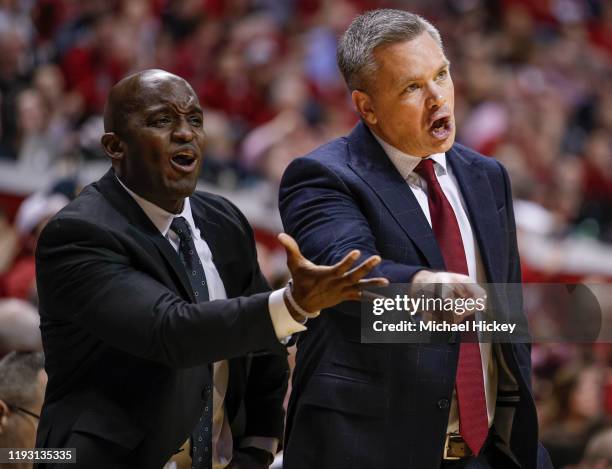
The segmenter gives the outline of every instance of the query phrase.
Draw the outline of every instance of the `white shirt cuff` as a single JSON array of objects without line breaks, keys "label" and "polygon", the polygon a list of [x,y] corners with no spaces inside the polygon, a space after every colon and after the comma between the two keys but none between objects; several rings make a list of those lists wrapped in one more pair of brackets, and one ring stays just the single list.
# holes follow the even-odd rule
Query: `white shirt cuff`
[{"label": "white shirt cuff", "polygon": [[281,342],[295,333],[307,330],[307,328],[302,324],[294,320],[289,311],[286,305],[283,297],[285,288],[283,288],[272,292],[269,297],[269,309],[270,315],[276,336]]},{"label": "white shirt cuff", "polygon": [[252,447],[264,450],[269,452],[273,455],[275,455],[277,451],[279,443],[279,439],[272,437],[263,437],[253,436],[251,437],[247,437],[242,439],[240,443],[240,448]]}]

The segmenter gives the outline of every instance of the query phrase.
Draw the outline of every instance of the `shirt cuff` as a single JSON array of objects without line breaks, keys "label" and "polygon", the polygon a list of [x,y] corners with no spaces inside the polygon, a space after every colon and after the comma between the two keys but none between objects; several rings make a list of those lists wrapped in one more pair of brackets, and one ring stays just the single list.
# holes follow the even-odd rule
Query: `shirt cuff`
[{"label": "shirt cuff", "polygon": [[286,305],[283,297],[285,288],[283,288],[272,292],[269,297],[269,311],[275,333],[277,337],[281,342],[293,334],[307,330],[307,328],[302,324],[294,320],[289,311]]},{"label": "shirt cuff", "polygon": [[279,439],[272,437],[263,437],[254,436],[243,438],[240,442],[240,448],[252,447],[264,450],[270,452],[274,456],[277,451],[279,443]]}]

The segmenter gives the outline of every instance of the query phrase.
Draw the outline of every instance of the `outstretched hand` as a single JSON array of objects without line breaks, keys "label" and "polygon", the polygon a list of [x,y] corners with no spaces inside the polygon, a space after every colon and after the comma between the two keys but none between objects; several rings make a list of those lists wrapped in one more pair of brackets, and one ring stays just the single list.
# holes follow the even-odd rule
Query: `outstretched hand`
[{"label": "outstretched hand", "polygon": [[385,286],[389,284],[388,280],[384,278],[364,278],[382,259],[378,256],[371,256],[356,267],[352,267],[361,254],[358,250],[351,251],[339,262],[331,266],[322,266],[314,264],[303,256],[295,240],[284,232],[277,237],[287,252],[287,264],[291,274],[293,283],[292,294],[297,304],[308,313],[313,313],[322,309],[327,308],[348,300],[360,300],[363,288]]}]

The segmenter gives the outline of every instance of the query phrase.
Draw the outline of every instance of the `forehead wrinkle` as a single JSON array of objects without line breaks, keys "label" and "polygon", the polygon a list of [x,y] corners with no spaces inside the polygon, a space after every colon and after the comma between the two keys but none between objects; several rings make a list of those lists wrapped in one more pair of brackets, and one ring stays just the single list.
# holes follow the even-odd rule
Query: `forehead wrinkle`
[{"label": "forehead wrinkle", "polygon": [[180,112],[190,112],[194,108],[201,112],[198,99],[190,85],[180,78],[176,80],[154,83],[153,86],[147,86],[150,84],[145,84],[142,91],[143,100],[145,103],[144,107],[149,109],[157,107],[171,107]]},{"label": "forehead wrinkle", "polygon": [[159,112],[167,109],[171,109],[181,114],[188,114],[193,112],[197,112],[202,113],[202,109],[197,102],[192,101],[184,104],[171,102],[166,100],[161,101],[163,102],[156,103],[145,107],[145,110],[150,113]]}]

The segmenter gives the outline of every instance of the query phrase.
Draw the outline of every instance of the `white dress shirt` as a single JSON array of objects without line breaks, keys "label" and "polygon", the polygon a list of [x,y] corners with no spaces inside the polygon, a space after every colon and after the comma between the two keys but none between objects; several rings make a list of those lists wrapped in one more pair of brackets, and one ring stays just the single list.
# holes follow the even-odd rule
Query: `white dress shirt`
[{"label": "white dress shirt", "polygon": [[[455,214],[461,234],[468,268],[468,275],[472,281],[482,283],[487,281],[478,247],[467,212],[467,207],[461,194],[459,186],[444,153],[440,153],[427,157],[434,161],[434,168],[438,181]],[[409,155],[389,144],[372,132],[397,170],[407,183],[417,200],[430,225],[431,219],[428,200],[427,182],[414,170],[422,158]],[[480,342],[480,349],[489,427],[492,425],[495,414],[495,409],[497,394],[497,366],[492,354],[492,344]],[[459,419],[456,392],[454,390],[451,404],[447,433],[459,432]]]},{"label": "white dress shirt", "polygon": [[[184,199],[183,210],[178,214],[170,213],[135,193],[125,186],[122,181],[117,178],[119,182],[138,204],[164,237],[168,240],[174,249],[178,252],[180,239],[170,227],[174,217],[184,217],[191,230],[195,247],[202,264],[207,283],[210,300],[227,299],[225,287],[214,263],[213,255],[205,239],[206,234],[200,232],[193,219],[189,198]],[[230,425],[224,405],[229,376],[229,364],[227,359],[214,363],[213,372],[213,429],[212,433],[213,469],[223,469],[230,463],[233,452],[233,442]],[[284,288],[271,293],[268,304],[271,318],[277,338],[282,341],[293,334],[307,329],[304,325],[297,322],[292,318],[284,302],[283,294]],[[275,454],[279,443],[278,438],[252,436],[241,440],[241,447],[250,446],[260,448]]]}]

